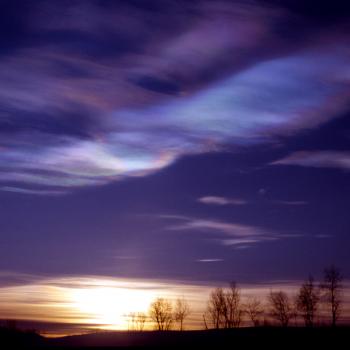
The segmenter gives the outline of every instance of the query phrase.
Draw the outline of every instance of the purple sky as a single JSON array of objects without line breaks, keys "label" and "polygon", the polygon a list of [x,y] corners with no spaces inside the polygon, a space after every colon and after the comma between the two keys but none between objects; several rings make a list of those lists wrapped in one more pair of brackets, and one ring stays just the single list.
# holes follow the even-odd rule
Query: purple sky
[{"label": "purple sky", "polygon": [[214,282],[236,280],[243,283],[305,279],[310,272],[319,277],[324,267],[332,263],[340,267],[346,277],[350,277],[349,233],[350,177],[350,49],[349,5],[339,0],[315,2],[311,0],[296,1],[152,1],[12,1],[0,3],[0,259],[1,285],[16,283],[18,274],[45,276],[86,275]]}]

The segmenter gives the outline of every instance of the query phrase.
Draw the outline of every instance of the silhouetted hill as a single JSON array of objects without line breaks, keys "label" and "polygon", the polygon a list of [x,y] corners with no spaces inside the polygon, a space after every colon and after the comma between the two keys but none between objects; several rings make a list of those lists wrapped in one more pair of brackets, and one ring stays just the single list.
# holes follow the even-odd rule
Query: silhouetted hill
[{"label": "silhouetted hill", "polygon": [[21,349],[34,348],[41,347],[46,345],[45,339],[33,331],[23,331],[15,329],[11,329],[4,327],[0,327],[0,349]]},{"label": "silhouetted hill", "polygon": [[155,331],[147,332],[102,332],[58,338],[44,338],[33,332],[25,332],[0,328],[0,349],[34,349],[41,348],[48,349],[77,348],[82,349],[92,347],[98,348],[107,347],[111,348],[146,347],[157,347],[181,349],[185,347],[196,347],[217,349],[254,347],[255,348],[268,347],[272,349],[280,349],[292,347],[308,346],[313,349],[318,346],[327,346],[332,349],[348,344],[350,339],[350,328],[346,327],[333,328],[315,328],[311,329],[301,328],[272,328],[263,327],[259,328],[245,328],[226,330],[188,331],[181,332],[175,331],[159,332]]},{"label": "silhouetted hill", "polygon": [[231,347],[236,346],[253,346],[257,347],[264,346],[268,346],[271,348],[281,348],[289,346],[304,346],[308,344],[313,348],[317,345],[324,345],[328,344],[331,346],[348,343],[350,339],[350,328],[339,328],[335,329],[327,328],[316,328],[312,329],[300,328],[263,328],[245,328],[226,330],[190,331],[179,332],[175,331],[159,332],[155,331],[149,332],[102,332],[98,333],[52,339],[47,340],[47,345],[62,347],[155,347],[175,348],[192,347],[209,347],[214,349]]}]

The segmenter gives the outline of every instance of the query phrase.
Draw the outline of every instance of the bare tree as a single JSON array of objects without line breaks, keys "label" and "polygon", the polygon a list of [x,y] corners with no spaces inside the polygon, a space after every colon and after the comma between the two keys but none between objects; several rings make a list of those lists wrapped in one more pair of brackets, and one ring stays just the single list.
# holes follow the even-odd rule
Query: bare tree
[{"label": "bare tree", "polygon": [[237,283],[232,282],[229,289],[217,288],[211,292],[208,303],[206,314],[203,316],[205,325],[207,328],[207,321],[206,316],[208,317],[213,327],[217,329],[222,328],[232,328],[239,327],[242,319],[243,311],[240,298],[240,291],[236,284]]},{"label": "bare tree", "polygon": [[229,289],[224,293],[225,299],[225,303],[223,309],[222,307],[223,316],[225,320],[225,328],[236,328],[240,326],[242,318],[243,312],[241,302],[240,291],[235,282],[232,282]]},{"label": "bare tree", "polygon": [[304,319],[306,327],[313,327],[315,314],[317,310],[319,299],[319,294],[317,289],[315,288],[312,275],[308,280],[301,287],[297,296],[296,303],[297,308],[301,313],[301,314]]},{"label": "bare tree", "polygon": [[257,299],[254,297],[252,298],[250,298],[246,304],[246,312],[248,315],[254,326],[255,327],[259,326],[260,324],[260,319],[263,313],[262,303]]},{"label": "bare tree", "polygon": [[127,315],[128,321],[128,330],[135,330],[135,325],[136,313],[134,312],[132,312]]},{"label": "bare tree", "polygon": [[143,331],[144,329],[145,324],[147,320],[147,315],[143,312],[139,312],[137,318],[138,330]]},{"label": "bare tree", "polygon": [[206,313],[205,313],[201,316],[203,317],[204,329],[207,330],[209,329],[206,318]]},{"label": "bare tree", "polygon": [[280,292],[271,292],[269,296],[269,300],[271,308],[271,316],[277,320],[279,322],[280,322],[283,327],[287,327],[291,318],[293,317],[294,313],[293,305],[292,304],[289,299],[288,295],[284,292],[282,291],[278,291]]},{"label": "bare tree", "polygon": [[131,322],[131,330],[142,331],[144,330],[144,327],[147,319],[147,315],[145,313],[141,312],[136,312],[138,313],[131,313],[129,316],[129,318]]},{"label": "bare tree", "polygon": [[[216,288],[216,289],[212,291],[209,297],[207,309],[206,313],[214,328],[218,329],[224,326],[225,322],[225,320],[223,316],[226,312],[225,307],[226,307],[225,296],[223,288]],[[205,323],[207,322],[205,315],[204,317]]]},{"label": "bare tree", "polygon": [[338,268],[332,265],[324,270],[324,279],[321,285],[321,289],[323,290],[326,303],[330,306],[331,312],[332,322],[332,326],[335,327],[336,323],[339,318],[341,311],[341,296],[343,276]]},{"label": "bare tree", "polygon": [[172,310],[172,306],[170,301],[166,299],[162,298],[157,298],[153,303],[152,301],[149,312],[151,320],[156,324],[157,329],[161,331],[168,330],[170,329],[173,321]]},{"label": "bare tree", "polygon": [[181,332],[183,329],[183,325],[184,321],[188,316],[190,313],[190,307],[187,301],[183,298],[180,299],[180,298],[176,300],[176,303],[174,313],[174,317],[175,321],[179,323],[179,328]]}]

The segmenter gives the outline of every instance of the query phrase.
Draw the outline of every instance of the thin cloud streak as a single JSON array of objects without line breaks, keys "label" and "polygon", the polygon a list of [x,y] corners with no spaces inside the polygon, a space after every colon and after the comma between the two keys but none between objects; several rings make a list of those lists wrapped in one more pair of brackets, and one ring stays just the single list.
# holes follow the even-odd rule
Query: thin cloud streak
[{"label": "thin cloud streak", "polygon": [[275,201],[271,201],[275,204],[277,204],[289,206],[303,206],[309,204],[307,201],[297,201],[279,200],[273,200]]},{"label": "thin cloud streak", "polygon": [[346,151],[323,150],[321,151],[301,151],[295,152],[279,160],[269,163],[272,165],[290,165],[306,167],[323,168],[334,168],[346,170],[348,171],[350,168],[350,152]]},{"label": "thin cloud streak", "polygon": [[206,231],[211,231],[223,233],[232,236],[242,237],[243,236],[258,236],[262,235],[266,232],[261,229],[256,227],[243,225],[239,224],[213,220],[205,219],[199,219],[193,218],[182,224],[174,225],[167,228],[168,230],[181,231],[191,230]]},{"label": "thin cloud streak", "polygon": [[215,196],[203,196],[205,197],[200,197],[197,201],[204,204],[213,205],[220,205],[218,206],[225,205],[244,205],[248,203],[246,200],[235,198],[231,198]]},{"label": "thin cloud streak", "polygon": [[65,191],[44,190],[38,190],[21,188],[5,186],[0,188],[0,191],[10,192],[22,194],[35,195],[47,195],[58,196],[63,195],[68,193]]},{"label": "thin cloud streak", "polygon": [[213,258],[209,259],[200,259],[196,260],[197,262],[204,263],[210,263],[221,262],[225,260],[223,259],[216,258]]},{"label": "thin cloud streak", "polygon": [[304,235],[296,234],[277,234],[276,232],[259,227],[252,226],[216,220],[203,219],[180,216],[172,215],[162,215],[161,218],[178,221],[183,221],[180,223],[166,226],[165,230],[176,231],[201,232],[212,235],[214,242],[219,242],[223,245],[228,246],[238,246],[243,245],[245,246],[255,244],[261,242],[273,241],[282,239],[302,237]]}]

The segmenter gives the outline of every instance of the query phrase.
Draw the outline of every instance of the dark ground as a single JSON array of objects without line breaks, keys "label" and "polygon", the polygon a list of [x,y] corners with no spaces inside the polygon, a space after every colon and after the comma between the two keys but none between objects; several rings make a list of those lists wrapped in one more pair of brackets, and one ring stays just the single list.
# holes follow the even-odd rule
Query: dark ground
[{"label": "dark ground", "polygon": [[33,332],[25,332],[0,328],[0,349],[23,349],[52,348],[59,349],[72,347],[82,349],[89,347],[99,348],[104,347],[114,348],[127,347],[145,347],[182,348],[187,347],[220,349],[253,347],[258,348],[282,349],[293,347],[297,348],[309,346],[311,350],[319,346],[335,349],[337,347],[346,348],[350,343],[350,327],[328,328],[315,328],[311,329],[301,328],[286,328],[262,327],[258,328],[244,328],[229,330],[188,331],[180,332],[175,331],[163,332],[103,332],[59,338],[44,338]]}]

